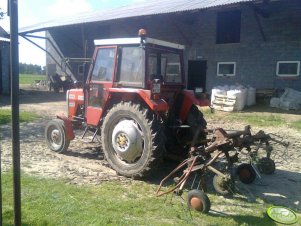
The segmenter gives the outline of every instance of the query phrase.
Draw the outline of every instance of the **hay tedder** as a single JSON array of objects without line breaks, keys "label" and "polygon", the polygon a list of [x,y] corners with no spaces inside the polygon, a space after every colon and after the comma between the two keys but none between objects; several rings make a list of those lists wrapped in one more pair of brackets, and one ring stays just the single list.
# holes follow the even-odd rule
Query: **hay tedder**
[{"label": "hay tedder", "polygon": [[[234,179],[238,178],[242,183],[249,184],[255,180],[256,176],[260,177],[260,173],[267,174],[272,174],[275,170],[275,163],[271,158],[271,153],[273,149],[270,143],[274,142],[287,147],[288,143],[276,138],[275,135],[268,134],[261,130],[252,136],[250,126],[246,126],[244,130],[240,131],[226,131],[220,128],[212,130],[206,128],[203,132],[201,126],[197,129],[192,141],[189,153],[189,157],[182,162],[167,176],[162,180],[156,193],[157,197],[171,193],[182,195],[185,185],[190,185],[190,190],[187,195],[187,204],[189,208],[205,213],[209,211],[211,206],[209,198],[205,193],[206,189],[205,174],[209,171],[213,173],[213,186],[216,192],[222,195],[228,195],[233,193],[235,188]],[[174,176],[175,185],[167,191],[163,191],[163,185]],[[203,143],[196,143],[200,133],[207,133],[208,139],[203,140]],[[249,162],[241,163],[235,168],[234,164],[239,162],[241,156]],[[264,156],[260,158],[259,153],[260,148],[264,150]],[[219,164],[225,160],[227,164]]]}]

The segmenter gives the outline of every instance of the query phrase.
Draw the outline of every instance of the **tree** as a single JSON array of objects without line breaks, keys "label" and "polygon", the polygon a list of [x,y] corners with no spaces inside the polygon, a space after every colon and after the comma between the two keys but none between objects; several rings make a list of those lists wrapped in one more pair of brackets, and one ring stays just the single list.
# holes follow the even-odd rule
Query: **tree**
[{"label": "tree", "polygon": [[19,70],[20,74],[29,74],[38,75],[45,74],[45,73],[41,66],[39,65],[29,64],[23,63],[19,63]]}]

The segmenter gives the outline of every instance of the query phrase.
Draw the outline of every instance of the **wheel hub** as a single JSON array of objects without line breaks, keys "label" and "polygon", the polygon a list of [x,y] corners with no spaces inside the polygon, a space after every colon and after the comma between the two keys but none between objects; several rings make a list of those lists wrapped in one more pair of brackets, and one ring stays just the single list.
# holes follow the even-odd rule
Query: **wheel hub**
[{"label": "wheel hub", "polygon": [[242,169],[239,173],[239,177],[243,179],[248,179],[251,175],[250,171],[246,169]]},{"label": "wheel hub", "polygon": [[139,129],[136,123],[132,120],[123,120],[116,124],[116,125],[112,133],[112,141],[113,147],[115,151],[119,158],[123,161],[130,162],[134,162],[137,158],[141,156],[143,151],[143,138],[142,133]]},{"label": "wheel hub", "polygon": [[126,148],[128,143],[128,139],[126,135],[127,134],[121,133],[119,135],[118,133],[117,140],[117,145],[121,148]]},{"label": "wheel hub", "polygon": [[53,142],[57,144],[58,143],[60,142],[60,131],[56,129],[54,129],[51,133],[51,138]]},{"label": "wheel hub", "polygon": [[203,204],[201,200],[202,199],[200,199],[196,197],[192,197],[190,201],[191,207],[196,210],[198,211],[202,211],[203,209]]}]

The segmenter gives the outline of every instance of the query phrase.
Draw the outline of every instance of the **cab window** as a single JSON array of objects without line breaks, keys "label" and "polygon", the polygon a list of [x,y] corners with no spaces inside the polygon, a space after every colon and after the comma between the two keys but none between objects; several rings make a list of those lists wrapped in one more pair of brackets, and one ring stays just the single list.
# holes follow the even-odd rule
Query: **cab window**
[{"label": "cab window", "polygon": [[179,54],[175,53],[168,52],[152,51],[154,52],[150,52],[148,59],[148,68],[149,76],[150,80],[157,78],[163,79],[166,83],[181,83],[182,81],[182,76],[181,59]]},{"label": "cab window", "polygon": [[115,60],[116,48],[100,48],[97,53],[92,73],[91,81],[112,81],[114,70],[115,63],[114,65]]},{"label": "cab window", "polygon": [[122,50],[120,66],[119,75],[119,83],[125,86],[141,87],[143,86],[145,71],[145,53],[143,48],[139,47],[123,47]]}]

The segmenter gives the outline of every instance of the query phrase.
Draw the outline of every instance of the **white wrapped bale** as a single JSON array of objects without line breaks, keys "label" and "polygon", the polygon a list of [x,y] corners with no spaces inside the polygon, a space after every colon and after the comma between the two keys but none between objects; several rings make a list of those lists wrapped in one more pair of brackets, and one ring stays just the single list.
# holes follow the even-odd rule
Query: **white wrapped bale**
[{"label": "white wrapped bale", "polygon": [[248,87],[247,92],[247,99],[246,104],[247,106],[251,106],[256,104],[256,89],[252,87]]},{"label": "white wrapped bale", "polygon": [[301,107],[301,92],[295,90],[290,88],[286,88],[284,93],[283,94],[280,98],[280,102],[279,106],[281,109],[288,110],[299,110]]},{"label": "white wrapped bale", "polygon": [[219,87],[214,87],[211,92],[211,105],[212,105],[215,99],[215,96],[218,95],[226,95],[226,91],[223,87],[217,86]]},{"label": "white wrapped bale", "polygon": [[227,91],[227,97],[236,97],[236,101],[234,106],[234,110],[239,111],[240,111],[244,108],[245,104],[246,91],[243,89],[234,89],[236,90],[231,90]]}]

